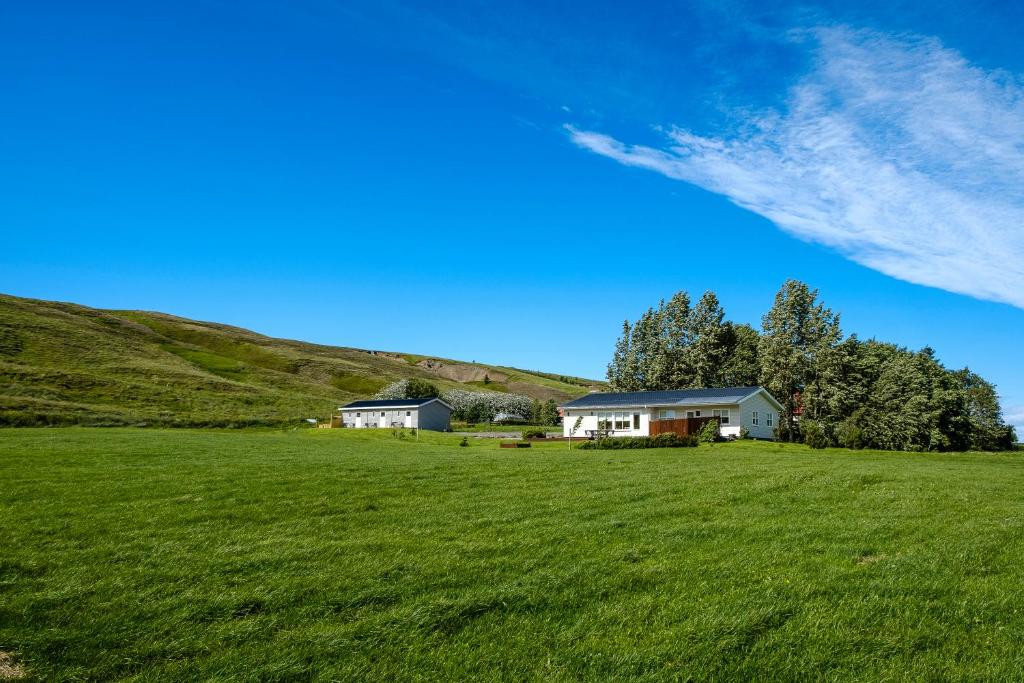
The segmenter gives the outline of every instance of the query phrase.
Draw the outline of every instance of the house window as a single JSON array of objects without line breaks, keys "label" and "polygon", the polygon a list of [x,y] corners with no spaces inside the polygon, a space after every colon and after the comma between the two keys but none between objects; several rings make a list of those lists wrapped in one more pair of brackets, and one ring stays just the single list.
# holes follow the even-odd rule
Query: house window
[{"label": "house window", "polygon": [[361,413],[359,412],[357,412],[356,415],[356,417],[361,417]]},{"label": "house window", "polygon": [[751,422],[752,426],[758,426],[759,424],[759,420],[758,411],[752,411]]},{"label": "house window", "polygon": [[695,417],[701,417],[701,412],[702,411],[699,410],[695,411]]},{"label": "house window", "polygon": [[675,411],[673,410],[663,409],[659,411],[659,419],[675,419]]},{"label": "house window", "polygon": [[612,415],[608,413],[598,413],[597,416],[598,429],[611,429]]},{"label": "house window", "polygon": [[411,416],[411,411],[407,411],[406,414],[407,418],[409,416]]},{"label": "house window", "polygon": [[639,430],[640,428],[640,414],[636,413],[633,416],[633,429],[635,430]]},{"label": "house window", "polygon": [[628,413],[615,413],[614,429],[619,430],[630,430],[630,421]]},{"label": "house window", "polygon": [[769,427],[773,426],[773,413],[771,412],[767,412],[766,415],[766,426],[770,426]]},{"label": "house window", "polygon": [[381,418],[384,418],[385,416],[385,412],[382,411],[380,415]]},{"label": "house window", "polygon": [[720,424],[724,425],[728,425],[730,422],[730,409],[715,409],[711,411],[713,417],[720,417]]}]

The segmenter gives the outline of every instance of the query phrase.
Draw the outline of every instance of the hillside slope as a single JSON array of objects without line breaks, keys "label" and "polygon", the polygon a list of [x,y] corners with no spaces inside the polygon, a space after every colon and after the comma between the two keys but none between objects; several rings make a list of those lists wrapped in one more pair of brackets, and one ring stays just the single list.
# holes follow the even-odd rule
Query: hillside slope
[{"label": "hillside slope", "polygon": [[441,388],[510,391],[538,398],[559,400],[581,395],[600,383],[578,378],[424,356],[320,345],[268,337],[244,329],[150,312],[101,310],[73,304],[43,301],[0,295],[0,425],[59,424],[213,426],[286,423],[314,416],[325,417],[333,407],[353,398],[369,396],[386,384],[397,379],[419,377],[434,382]]}]

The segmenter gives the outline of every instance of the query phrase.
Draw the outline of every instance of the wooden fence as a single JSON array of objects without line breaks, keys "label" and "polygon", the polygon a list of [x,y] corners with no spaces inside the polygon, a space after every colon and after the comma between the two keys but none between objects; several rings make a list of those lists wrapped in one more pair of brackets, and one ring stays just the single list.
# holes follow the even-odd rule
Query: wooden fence
[{"label": "wooden fence", "polygon": [[684,436],[699,433],[706,423],[712,421],[716,421],[720,422],[720,417],[705,416],[707,417],[702,417],[667,419],[651,420],[649,434],[653,436],[664,433],[674,433],[679,436]]}]

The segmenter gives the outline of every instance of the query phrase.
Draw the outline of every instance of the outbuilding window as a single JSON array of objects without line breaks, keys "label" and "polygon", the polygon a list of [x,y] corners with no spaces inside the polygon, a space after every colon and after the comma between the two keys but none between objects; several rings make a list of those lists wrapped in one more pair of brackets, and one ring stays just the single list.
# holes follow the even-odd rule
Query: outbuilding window
[{"label": "outbuilding window", "polygon": [[770,426],[769,427],[773,426],[773,420],[774,416],[772,412],[767,412],[766,415],[766,426]]},{"label": "outbuilding window", "polygon": [[406,416],[411,416],[411,411],[407,411],[406,414]]},{"label": "outbuilding window", "polygon": [[758,411],[752,411],[751,422],[752,426],[758,426],[759,424],[759,420]]}]

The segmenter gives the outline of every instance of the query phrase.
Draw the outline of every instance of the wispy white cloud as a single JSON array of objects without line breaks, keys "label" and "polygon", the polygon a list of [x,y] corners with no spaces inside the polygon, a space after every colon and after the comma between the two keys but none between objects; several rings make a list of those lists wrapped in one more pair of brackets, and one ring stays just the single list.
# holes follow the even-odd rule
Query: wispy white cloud
[{"label": "wispy white cloud", "polygon": [[785,112],[763,112],[749,121],[749,129],[725,136],[707,138],[679,127],[666,131],[666,144],[659,148],[627,144],[602,133],[568,127],[572,140],[580,146],[630,166],[646,168],[729,197],[735,204],[762,215],[797,237],[829,245],[862,264],[907,281],[1024,307],[1024,86],[1015,75],[979,69],[933,39],[832,27],[809,32],[816,49],[813,69],[790,91]]}]

